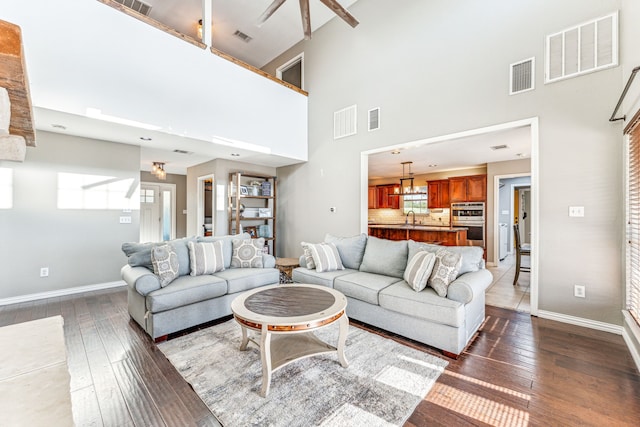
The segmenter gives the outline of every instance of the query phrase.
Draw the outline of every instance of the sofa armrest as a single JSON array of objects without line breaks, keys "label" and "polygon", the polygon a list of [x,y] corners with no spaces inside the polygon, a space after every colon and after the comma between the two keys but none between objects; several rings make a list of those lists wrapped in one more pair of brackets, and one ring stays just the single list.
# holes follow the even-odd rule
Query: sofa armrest
[{"label": "sofa armrest", "polygon": [[493,277],[491,273],[486,269],[482,269],[480,270],[463,274],[450,284],[447,293],[447,298],[464,304],[471,302],[475,297],[477,295],[485,292],[486,288],[491,284]]},{"label": "sofa armrest", "polygon": [[276,260],[274,256],[269,254],[263,254],[263,267],[266,268],[274,268],[276,263]]},{"label": "sofa armrest", "polygon": [[127,284],[129,286],[143,296],[145,296],[151,292],[161,288],[159,280],[155,274],[145,267],[132,267],[126,264],[121,270],[121,274],[122,278]]}]

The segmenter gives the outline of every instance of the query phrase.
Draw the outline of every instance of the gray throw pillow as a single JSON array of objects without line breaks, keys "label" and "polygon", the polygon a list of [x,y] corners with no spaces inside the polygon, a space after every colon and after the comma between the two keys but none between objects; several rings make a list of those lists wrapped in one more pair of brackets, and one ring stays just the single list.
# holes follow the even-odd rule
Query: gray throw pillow
[{"label": "gray throw pillow", "polygon": [[392,241],[369,236],[368,238],[362,263],[359,270],[363,272],[367,272],[400,278],[403,278],[404,272],[406,268],[408,251],[407,241]]},{"label": "gray throw pillow", "polygon": [[150,250],[154,274],[159,277],[160,286],[164,287],[170,284],[173,280],[179,276],[178,272],[179,268],[178,257],[172,246],[168,244],[155,246]]},{"label": "gray throw pillow", "polygon": [[233,247],[232,243],[233,239],[242,239],[247,240],[252,237],[247,233],[241,233],[236,235],[216,236],[202,237],[198,237],[197,242],[210,242],[223,241],[224,268],[230,268],[231,264],[231,260],[233,255]]},{"label": "gray throw pillow", "polygon": [[190,275],[194,276],[212,274],[216,272],[224,270],[223,245],[223,241],[218,241],[214,242],[189,242],[190,268]]},{"label": "gray throw pillow", "polygon": [[[445,246],[446,249],[451,252],[460,254],[462,257],[462,263],[457,275],[461,275],[470,272],[477,271],[483,268],[485,264],[483,257],[484,253],[483,248],[476,246]],[[409,240],[408,244],[409,250],[409,260],[418,252],[424,250],[435,253],[439,250],[443,248],[443,246],[430,244]]]},{"label": "gray throw pillow", "polygon": [[341,261],[340,256],[335,245],[331,243],[320,243],[318,244],[308,244],[308,248],[312,255],[315,266],[317,272],[324,272],[341,270],[345,269]]},{"label": "gray throw pillow", "polygon": [[419,292],[426,288],[428,280],[432,272],[436,258],[435,254],[427,251],[421,251],[416,254],[409,262],[404,274],[404,279],[414,291]]},{"label": "gray throw pillow", "polygon": [[362,234],[350,237],[337,237],[327,233],[324,240],[327,243],[333,243],[336,247],[340,256],[343,265],[346,268],[358,270],[362,262],[367,241],[367,235],[363,233]]},{"label": "gray throw pillow", "polygon": [[264,238],[260,238],[256,239],[232,239],[233,253],[231,263],[231,268],[263,268],[263,256]]},{"label": "gray throw pillow", "polygon": [[428,282],[428,285],[434,289],[439,296],[446,297],[448,288],[451,282],[455,280],[462,262],[462,256],[444,249],[440,249],[435,255],[436,258],[434,267]]}]

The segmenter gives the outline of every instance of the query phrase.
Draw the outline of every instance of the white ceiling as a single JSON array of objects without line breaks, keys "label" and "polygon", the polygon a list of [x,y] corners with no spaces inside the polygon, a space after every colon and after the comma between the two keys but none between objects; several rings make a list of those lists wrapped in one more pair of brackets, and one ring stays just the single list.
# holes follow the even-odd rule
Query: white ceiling
[{"label": "white ceiling", "polygon": [[[531,157],[531,138],[529,125],[515,128],[459,138],[442,140],[438,142],[418,141],[381,152],[369,155],[369,179],[390,178],[401,178],[403,171],[401,162],[412,161],[411,171],[414,175],[418,175],[479,166],[484,166],[488,163],[522,159]],[[506,149],[492,150],[491,146],[507,145]],[[391,154],[396,148],[400,154]],[[405,167],[406,175],[410,171]]]},{"label": "white ceiling", "polygon": [[[213,0],[212,8],[213,36],[213,47],[260,68],[304,38],[299,4],[299,0],[288,0],[262,25],[258,26],[258,19],[272,2],[272,0]],[[196,39],[197,21],[202,18],[202,0],[185,0],[178,2],[171,2],[164,0],[141,0],[153,7],[148,16]],[[316,30],[336,16],[333,12],[318,0],[310,0],[309,3],[312,31]],[[253,38],[248,44],[234,35],[237,29]],[[339,0],[340,5],[347,8],[354,4],[357,0]]]}]

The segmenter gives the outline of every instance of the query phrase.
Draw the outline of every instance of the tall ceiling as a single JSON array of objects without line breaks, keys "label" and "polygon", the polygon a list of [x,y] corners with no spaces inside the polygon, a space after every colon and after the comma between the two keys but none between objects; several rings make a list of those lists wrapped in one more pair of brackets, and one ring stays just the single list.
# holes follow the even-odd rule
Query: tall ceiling
[{"label": "tall ceiling", "polygon": [[[212,46],[256,67],[260,68],[304,38],[298,0],[288,0],[262,25],[258,25],[258,19],[273,1],[271,0],[213,0],[212,9]],[[197,23],[202,17],[202,0],[169,1],[165,0],[140,0],[152,7],[148,16],[196,39]],[[315,31],[337,15],[318,0],[310,0],[309,4],[312,30]],[[251,37],[251,41],[245,42],[234,34],[237,30]],[[340,4],[347,9],[358,0],[339,0]]]}]

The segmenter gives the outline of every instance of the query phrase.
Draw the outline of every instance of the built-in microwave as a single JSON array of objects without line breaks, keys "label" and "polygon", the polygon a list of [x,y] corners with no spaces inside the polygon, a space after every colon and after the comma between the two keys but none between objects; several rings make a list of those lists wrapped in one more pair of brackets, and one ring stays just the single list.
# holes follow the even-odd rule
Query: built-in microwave
[{"label": "built-in microwave", "polygon": [[451,204],[451,226],[467,227],[467,240],[470,245],[485,247],[485,202],[462,202]]}]

